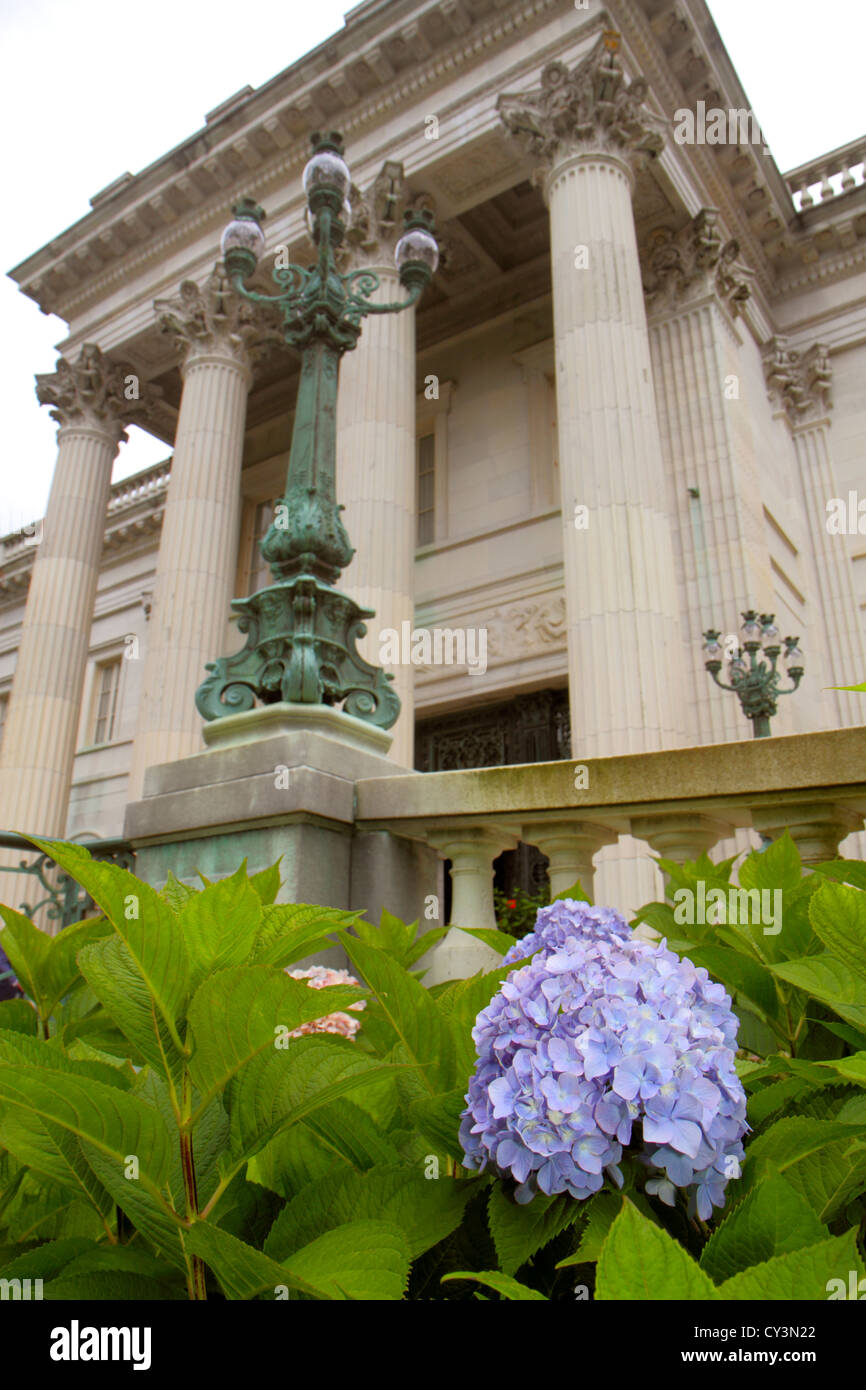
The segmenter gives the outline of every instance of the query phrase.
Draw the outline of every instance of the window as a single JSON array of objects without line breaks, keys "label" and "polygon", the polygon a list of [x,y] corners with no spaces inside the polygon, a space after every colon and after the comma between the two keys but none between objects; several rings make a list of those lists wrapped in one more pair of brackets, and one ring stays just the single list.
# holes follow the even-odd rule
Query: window
[{"label": "window", "polygon": [[431,432],[419,437],[417,441],[417,544],[421,546],[431,544],[435,535],[435,434]]},{"label": "window", "polygon": [[118,696],[121,668],[121,657],[97,666],[96,677],[96,702],[93,735],[93,743],[98,745],[110,742],[114,739],[117,723]]}]

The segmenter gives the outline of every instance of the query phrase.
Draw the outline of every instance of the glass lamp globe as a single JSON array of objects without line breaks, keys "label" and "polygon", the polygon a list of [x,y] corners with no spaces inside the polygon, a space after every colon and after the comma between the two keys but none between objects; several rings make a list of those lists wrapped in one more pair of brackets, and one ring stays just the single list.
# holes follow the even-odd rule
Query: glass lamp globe
[{"label": "glass lamp globe", "polygon": [[431,275],[435,273],[439,262],[439,249],[434,235],[421,228],[413,228],[404,234],[397,243],[395,250],[395,260],[398,270],[402,270],[404,265],[411,262],[421,262],[427,266]]},{"label": "glass lamp globe", "polygon": [[762,626],[762,639],[764,648],[778,645],[779,639],[779,629],[771,619]]},{"label": "glass lamp globe", "polygon": [[338,191],[342,201],[346,200],[351,181],[350,171],[344,160],[337,154],[330,150],[322,149],[312,156],[305,167],[303,174],[303,188],[307,197],[322,187],[332,188]]},{"label": "glass lamp globe", "polygon": [[265,236],[259,223],[251,218],[236,217],[228,224],[222,235],[220,247],[223,258],[230,252],[239,250],[251,254],[257,264],[265,248]]},{"label": "glass lamp globe", "polygon": [[784,659],[785,665],[788,672],[795,670],[802,670],[804,665],[804,656],[798,645],[795,645],[786,651]]},{"label": "glass lamp globe", "polygon": [[746,617],[741,628],[741,632],[744,642],[761,642],[762,631],[759,623],[755,617]]},{"label": "glass lamp globe", "polygon": [[706,639],[703,645],[703,651],[705,660],[712,661],[722,660],[722,647],[716,637]]}]

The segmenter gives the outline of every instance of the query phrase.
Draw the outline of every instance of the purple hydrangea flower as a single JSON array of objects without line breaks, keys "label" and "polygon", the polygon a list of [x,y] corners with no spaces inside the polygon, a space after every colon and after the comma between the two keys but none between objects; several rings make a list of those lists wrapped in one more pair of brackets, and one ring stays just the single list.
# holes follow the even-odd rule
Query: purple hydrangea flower
[{"label": "purple hydrangea flower", "polygon": [[746,1124],[746,1099],[733,1062],[739,1023],[723,986],[666,947],[634,938],[618,912],[562,899],[539,911],[534,930],[511,948],[503,960],[517,966],[479,1017],[473,1032],[479,1059],[470,1083],[460,1133],[466,1167],[481,1170],[488,1166],[518,1182],[516,1201],[529,1203],[537,1191],[587,1198],[602,1187],[606,1175],[620,1187],[623,1180],[619,1166],[625,1148],[653,1170],[646,1190],[673,1205],[676,1187],[688,1189],[691,1207],[703,1220],[724,1203],[727,1179],[739,1173]]}]

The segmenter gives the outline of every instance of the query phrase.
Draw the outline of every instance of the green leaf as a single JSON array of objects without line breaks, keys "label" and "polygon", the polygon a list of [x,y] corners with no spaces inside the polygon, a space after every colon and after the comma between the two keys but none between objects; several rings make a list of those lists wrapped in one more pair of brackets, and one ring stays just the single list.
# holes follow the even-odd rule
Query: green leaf
[{"label": "green leaf", "polygon": [[[345,1008],[363,996],[359,988],[341,986],[313,989],[269,965],[231,966],[203,980],[189,1006],[188,1021],[195,1047],[189,1064],[190,1074],[205,1103],[223,1090],[231,1078],[255,1057],[267,1052],[274,1053],[276,1041],[306,1022]],[[283,1055],[290,1051],[294,1040],[288,1039]]]},{"label": "green leaf", "polygon": [[718,1297],[715,1286],[688,1253],[664,1230],[642,1215],[630,1201],[624,1198],[622,1208],[605,1240],[597,1266],[596,1300],[662,1301],[673,1300],[708,1301]]},{"label": "green leaf", "polygon": [[87,1274],[77,1274],[51,1281],[44,1286],[43,1294],[44,1300],[71,1301],[91,1300],[96,1301],[130,1301],[134,1302],[184,1299],[188,1296],[182,1287],[134,1273],[119,1271],[103,1272],[95,1271]]},{"label": "green leaf", "polygon": [[859,1028],[866,1027],[866,982],[859,978],[842,962],[829,954],[788,961],[772,966],[773,974],[830,1007],[843,1019]]},{"label": "green leaf", "polygon": [[855,1271],[859,1279],[865,1271],[857,1249],[855,1230],[844,1235],[784,1254],[749,1268],[727,1280],[718,1289],[719,1298],[740,1301],[826,1301],[832,1280],[841,1278],[847,1286],[849,1271]]},{"label": "green leaf", "polygon": [[827,880],[811,898],[809,914],[813,928],[827,949],[866,987],[866,892]]},{"label": "green leaf", "polygon": [[701,1267],[716,1283],[726,1279],[746,1268],[766,1261],[776,1256],[799,1250],[826,1239],[828,1233],[805,1199],[781,1177],[772,1176],[759,1184],[716,1230],[705,1247],[700,1260]]},{"label": "green leaf", "polygon": [[452,1233],[460,1224],[466,1204],[479,1187],[475,1180],[426,1179],[421,1171],[413,1172],[404,1165],[392,1163],[371,1168],[364,1173],[342,1172],[327,1175],[304,1188],[280,1213],[273,1225],[264,1246],[265,1253],[282,1262],[326,1231],[354,1220],[382,1220],[400,1228],[406,1239],[410,1256],[414,1260]]},{"label": "green leaf", "polygon": [[599,1259],[604,1243],[612,1227],[622,1208],[622,1198],[616,1193],[608,1191],[601,1191],[589,1199],[584,1205],[586,1225],[582,1232],[578,1248],[574,1254],[559,1262],[557,1269],[585,1263],[595,1262]]},{"label": "green leaf", "polygon": [[274,904],[264,906],[260,931],[250,954],[248,963],[264,964],[286,968],[316,952],[333,946],[328,933],[334,933],[357,921],[358,913],[305,904]]},{"label": "green leaf", "polygon": [[125,943],[116,936],[84,947],[79,954],[79,963],[82,973],[107,1012],[129,1042],[159,1073],[171,1079],[178,1089],[184,1062],[183,1054],[173,1039],[164,1018],[155,1010],[151,995],[132,955]]},{"label": "green leaf", "polygon": [[[85,1157],[99,1180],[126,1210],[125,1193],[145,1192],[160,1211],[167,1210],[161,1191],[169,1171],[171,1152],[169,1133],[161,1117],[130,1094],[102,1082],[65,1073],[46,1073],[29,1068],[0,1062],[0,1101],[44,1122],[61,1128],[78,1139]],[[128,1155],[138,1157],[140,1178],[134,1182],[123,1179]]]},{"label": "green leaf", "polygon": [[370,988],[383,1010],[397,1038],[406,1049],[411,1061],[421,1068],[420,1077],[432,1095],[452,1088],[457,1078],[453,1037],[450,1026],[425,988],[388,955],[353,938],[347,933],[341,933],[341,940],[351,960]]},{"label": "green leaf", "polygon": [[441,1283],[457,1280],[467,1280],[476,1282],[497,1292],[507,1301],[548,1301],[543,1294],[520,1283],[509,1275],[495,1271],[472,1272],[460,1271],[443,1276]]},{"label": "green leaf", "polygon": [[788,831],[786,830],[763,851],[753,851],[740,865],[738,876],[740,886],[747,889],[780,889],[791,892],[799,888],[802,880],[802,861],[798,850]]},{"label": "green leaf", "polygon": [[450,1020],[455,1054],[455,1075],[468,1078],[477,1065],[478,1054],[472,1035],[478,1016],[490,1003],[514,967],[510,965],[501,967],[491,972],[479,973],[468,978],[451,982],[446,990],[436,996],[436,1008]]},{"label": "green leaf", "polygon": [[419,1097],[410,1105],[409,1114],[412,1121],[428,1140],[440,1148],[442,1153],[452,1158],[461,1159],[463,1153],[459,1138],[459,1130],[462,1112],[466,1107],[466,1085],[432,1096]]},{"label": "green leaf", "polygon": [[17,1032],[35,1037],[38,1032],[38,1016],[32,1005],[26,999],[13,999],[0,1002],[0,1030],[4,1031]]},{"label": "green leaf", "polygon": [[588,895],[583,889],[578,879],[571,887],[561,892],[555,896],[554,901],[563,900],[568,900],[592,902]]},{"label": "green leaf", "polygon": [[853,861],[841,859],[811,866],[813,873],[838,882],[848,883],[861,890],[866,890],[866,863],[858,860]]},{"label": "green leaf", "polygon": [[173,873],[169,871],[167,879],[161,891],[162,895],[173,909],[177,912],[191,898],[195,896],[197,890],[177,879]]},{"label": "green leaf", "polygon": [[274,864],[266,869],[249,876],[249,882],[259,897],[260,901],[264,906],[273,904],[280,890],[281,885],[280,866],[283,857]]},{"label": "green leaf", "polygon": [[146,883],[118,865],[93,859],[83,846],[28,837],[89,893],[123,939],[153,999],[177,1045],[176,1023],[186,997],[189,965],[183,934],[179,927],[177,915],[166,900]]},{"label": "green leaf", "polygon": [[112,936],[112,926],[104,917],[71,924],[62,930],[52,941],[48,959],[49,1007],[53,1010],[80,977],[78,954],[82,948],[93,942]]},{"label": "green leaf", "polygon": [[750,1190],[774,1173],[783,1176],[808,1202],[822,1222],[829,1222],[866,1176],[866,1125],[799,1117],[787,1117],[778,1121],[751,1142],[748,1150],[743,1179],[745,1189]]},{"label": "green leaf", "polygon": [[[198,1256],[206,1262],[217,1278],[228,1300],[249,1300],[267,1294],[273,1297],[281,1286],[302,1287],[298,1282],[289,1278],[283,1267],[247,1243],[208,1222],[196,1222],[186,1236],[185,1244],[188,1254]],[[315,1296],[314,1291],[304,1286],[304,1291]]]},{"label": "green leaf", "polygon": [[525,1262],[578,1219],[581,1214],[581,1205],[568,1196],[549,1197],[538,1193],[530,1204],[519,1205],[509,1198],[500,1184],[490,1190],[487,1213],[489,1228],[493,1238],[499,1264],[505,1274],[514,1275]]},{"label": "green leaf", "polygon": [[263,915],[260,899],[248,879],[244,863],[234,874],[217,882],[194,894],[180,907],[177,916],[178,924],[186,942],[190,961],[190,988],[193,992],[207,975],[227,967],[244,963],[248,959],[261,928]]},{"label": "green leaf", "polygon": [[46,1280],[54,1278],[79,1256],[87,1252],[99,1249],[90,1238],[83,1237],[65,1237],[45,1243],[18,1256],[2,1266],[2,1275],[3,1279],[20,1278],[39,1278]]},{"label": "green leaf", "polygon": [[48,981],[48,960],[51,948],[51,937],[33,925],[27,917],[11,908],[0,905],[0,915],[5,923],[5,928],[0,935],[0,941],[18,980],[27,995],[36,1002],[40,1012],[45,1016],[47,999],[50,989]]}]

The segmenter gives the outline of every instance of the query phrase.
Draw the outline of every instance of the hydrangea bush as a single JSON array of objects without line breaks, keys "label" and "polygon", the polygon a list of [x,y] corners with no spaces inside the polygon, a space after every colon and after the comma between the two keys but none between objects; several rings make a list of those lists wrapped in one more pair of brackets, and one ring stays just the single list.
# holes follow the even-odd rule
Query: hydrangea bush
[{"label": "hydrangea bush", "polygon": [[516,1201],[529,1203],[537,1191],[586,1199],[602,1188],[606,1176],[621,1187],[623,1155],[631,1156],[651,1171],[645,1189],[673,1206],[676,1187],[688,1190],[691,1211],[706,1221],[724,1202],[727,1179],[739,1174],[746,1123],[746,1095],[734,1069],[738,1022],[724,987],[664,946],[634,938],[624,920],[611,910],[565,899],[539,911],[534,931],[509,950],[503,963],[516,965],[472,1030],[479,1061],[470,1082],[460,1135],[468,1168],[491,1168],[517,1181]]}]

